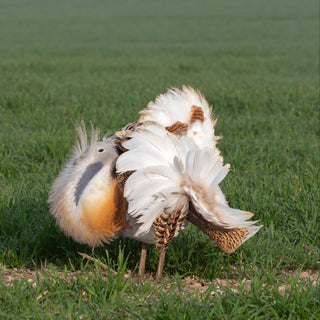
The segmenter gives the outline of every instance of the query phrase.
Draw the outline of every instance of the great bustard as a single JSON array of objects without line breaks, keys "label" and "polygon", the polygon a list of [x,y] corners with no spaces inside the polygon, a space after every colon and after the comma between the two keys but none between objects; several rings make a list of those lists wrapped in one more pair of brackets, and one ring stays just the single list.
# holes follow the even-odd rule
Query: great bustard
[{"label": "great bustard", "polygon": [[147,244],[155,243],[161,249],[157,273],[159,279],[162,275],[165,253],[170,242],[184,227],[187,222],[191,222],[211,237],[224,252],[232,253],[245,241],[255,234],[262,227],[254,225],[256,221],[248,221],[252,213],[230,208],[219,186],[229,170],[229,165],[223,165],[223,159],[216,145],[218,138],[214,134],[215,121],[211,117],[211,109],[200,93],[189,87],[183,87],[182,91],[174,89],[159,97],[141,112],[141,116],[137,123],[130,124],[109,138],[98,141],[98,132],[94,129],[89,143],[84,127],[79,127],[79,140],[70,159],[52,186],[49,197],[51,212],[55,217],[59,226],[76,241],[98,247],[120,235],[138,240],[143,243],[139,268],[140,274],[144,274]]}]

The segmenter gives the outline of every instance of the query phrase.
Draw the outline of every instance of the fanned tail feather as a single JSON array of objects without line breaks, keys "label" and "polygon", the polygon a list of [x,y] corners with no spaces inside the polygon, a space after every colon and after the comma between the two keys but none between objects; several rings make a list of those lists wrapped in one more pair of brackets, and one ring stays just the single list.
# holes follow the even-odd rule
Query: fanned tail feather
[{"label": "fanned tail feather", "polygon": [[229,165],[223,165],[218,151],[214,149],[201,149],[186,137],[178,137],[161,127],[153,124],[144,126],[132,133],[131,139],[125,142],[124,147],[129,150],[122,154],[117,161],[117,172],[134,171],[127,181],[124,188],[124,194],[128,202],[128,213],[141,224],[138,233],[144,233],[149,231],[153,223],[165,209],[175,210],[191,201],[202,219],[223,229],[245,229],[244,241],[258,231],[259,227],[253,226],[255,221],[247,221],[253,214],[239,210],[230,208],[220,188],[219,184],[228,173]]}]

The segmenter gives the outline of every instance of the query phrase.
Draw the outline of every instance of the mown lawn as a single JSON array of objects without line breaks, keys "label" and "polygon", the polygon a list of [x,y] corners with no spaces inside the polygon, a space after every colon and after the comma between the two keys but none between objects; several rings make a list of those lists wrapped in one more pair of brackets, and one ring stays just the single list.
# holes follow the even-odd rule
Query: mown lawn
[{"label": "mown lawn", "polygon": [[[0,318],[44,318],[100,319],[104,318],[177,319],[320,319],[320,286],[288,275],[303,272],[320,273],[320,216],[319,167],[320,163],[319,78],[319,3],[315,1],[253,1],[177,0],[156,2],[140,0],[122,1],[74,1],[7,0],[0,3],[0,269],[20,268],[46,269],[36,283],[16,279],[10,286],[0,282]],[[159,284],[148,281],[143,285],[122,276],[126,270],[135,270],[139,261],[140,243],[122,238],[93,252],[89,247],[76,244],[56,228],[54,219],[50,216],[47,203],[48,189],[63,165],[76,137],[75,126],[81,120],[100,127],[102,134],[115,131],[127,123],[138,119],[138,111],[170,87],[180,87],[184,84],[199,88],[213,107],[214,116],[219,117],[215,132],[223,137],[219,144],[223,157],[233,168],[221,186],[231,206],[252,211],[265,227],[231,256],[222,253],[210,239],[191,225],[169,247],[164,270],[168,284]],[[96,265],[81,258],[77,252],[84,252],[121,271],[117,277],[104,276]],[[185,289],[183,279],[187,276],[195,276],[213,284],[205,292],[196,294]],[[228,287],[217,293],[215,279],[231,279],[240,282],[237,291]],[[159,253],[151,247],[148,252],[147,271],[155,273]],[[70,282],[60,276],[61,270],[78,273]],[[245,279],[250,279],[250,289],[241,285]],[[284,294],[280,294],[278,288],[289,284]]]}]

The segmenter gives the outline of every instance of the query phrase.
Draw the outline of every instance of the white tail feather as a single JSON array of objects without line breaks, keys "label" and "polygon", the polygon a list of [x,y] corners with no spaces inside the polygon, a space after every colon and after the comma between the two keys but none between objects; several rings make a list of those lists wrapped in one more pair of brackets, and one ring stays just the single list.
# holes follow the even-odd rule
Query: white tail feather
[{"label": "white tail feather", "polygon": [[257,231],[259,227],[253,227],[254,222],[248,220],[253,214],[239,210],[230,208],[220,188],[219,184],[228,173],[229,165],[224,165],[216,149],[200,149],[186,137],[178,137],[158,127],[145,125],[139,130],[133,132],[130,140],[123,144],[128,150],[117,159],[117,172],[135,171],[128,179],[125,186],[124,193],[129,205],[127,212],[141,224],[138,233],[144,233],[149,231],[153,223],[161,214],[164,210],[169,208],[174,210],[182,206],[186,206],[191,199],[194,206],[204,219],[224,228],[245,228]]}]

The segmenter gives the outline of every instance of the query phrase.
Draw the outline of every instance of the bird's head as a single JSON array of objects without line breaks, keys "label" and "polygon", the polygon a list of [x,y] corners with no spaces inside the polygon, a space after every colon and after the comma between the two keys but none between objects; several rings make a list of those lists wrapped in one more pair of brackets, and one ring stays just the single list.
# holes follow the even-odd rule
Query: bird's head
[{"label": "bird's head", "polygon": [[69,160],[53,184],[49,196],[50,210],[51,214],[55,217],[60,228],[68,235],[78,242],[88,244],[92,246],[97,246],[109,240],[118,231],[116,226],[117,222],[108,221],[113,219],[117,211],[121,210],[121,195],[116,181],[114,178],[114,170],[115,164],[118,154],[111,138],[105,138],[101,141],[98,141],[99,131],[92,129],[90,141],[88,139],[84,125],[78,126],[79,139],[74,148]]}]

